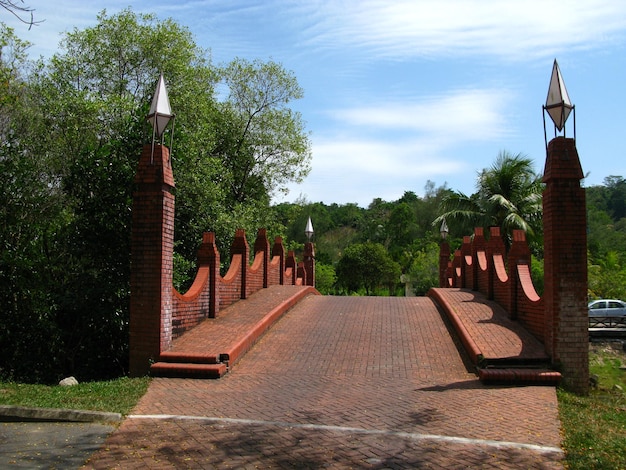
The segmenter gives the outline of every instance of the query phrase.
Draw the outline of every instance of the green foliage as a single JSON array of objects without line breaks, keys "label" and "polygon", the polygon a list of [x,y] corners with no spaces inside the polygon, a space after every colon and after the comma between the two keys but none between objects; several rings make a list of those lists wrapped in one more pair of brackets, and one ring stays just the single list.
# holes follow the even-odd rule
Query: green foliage
[{"label": "green foliage", "polygon": [[374,294],[377,288],[386,287],[391,291],[395,291],[395,286],[399,283],[401,271],[399,265],[391,259],[385,248],[379,243],[366,242],[349,246],[338,263],[336,269],[340,286],[350,292],[358,292],[362,287],[367,295]]},{"label": "green foliage", "polygon": [[626,220],[622,213],[622,200],[626,186],[626,180],[616,176],[605,177],[605,185],[586,188],[587,204],[588,242],[588,279],[589,297],[594,298],[611,298],[626,299]]},{"label": "green foliage", "polygon": [[234,200],[241,203],[250,198],[259,199],[259,189],[263,196],[279,191],[286,192],[285,184],[292,181],[299,182],[309,173],[310,145],[300,114],[286,107],[289,102],[303,97],[303,92],[293,74],[284,70],[280,64],[273,62],[249,61],[237,58],[221,69],[221,76],[229,91],[229,99],[220,106],[231,125],[217,152],[227,170],[231,194]]},{"label": "green foliage", "polygon": [[[417,254],[439,238],[438,230],[433,230],[432,221],[436,216],[442,200],[451,191],[444,186],[438,187],[430,181],[426,184],[424,197],[420,197],[411,191],[406,191],[398,201],[388,202],[378,198],[374,199],[367,209],[353,204],[340,205],[336,204],[311,203],[301,199],[295,203],[284,203],[274,206],[278,221],[285,227],[283,232],[288,240],[298,240],[302,243],[305,239],[304,230],[307,218],[311,217],[315,231],[316,261],[338,268],[339,261],[351,245],[366,243],[378,243],[384,247],[388,247],[388,254],[392,260],[400,265],[401,272],[408,273],[416,256],[429,256]],[[337,268],[337,288],[341,291],[347,284]],[[359,288],[352,289],[351,293],[366,292],[365,285]],[[396,287],[385,290],[392,295],[396,295]],[[378,294],[383,291],[383,287],[375,289]],[[432,281],[425,281],[423,289]]]},{"label": "green foliage", "polygon": [[542,252],[542,189],[541,176],[535,173],[532,167],[532,160],[520,154],[513,155],[503,151],[498,156],[493,166],[478,173],[477,192],[470,196],[460,193],[452,193],[444,200],[443,209],[444,213],[434,221],[437,226],[445,219],[455,234],[471,234],[475,227],[484,227],[486,231],[492,226],[500,227],[506,246],[510,246],[513,229],[525,230],[530,246],[536,254]]},{"label": "green foliage", "polygon": [[315,287],[321,294],[325,295],[329,295],[334,293],[335,284],[337,280],[337,277],[333,266],[317,262],[316,261],[315,270]]},{"label": "green foliage", "polygon": [[415,295],[425,295],[431,287],[439,287],[439,245],[434,242],[430,242],[424,247],[418,250],[413,254],[410,268],[408,272],[409,278],[412,282]]}]

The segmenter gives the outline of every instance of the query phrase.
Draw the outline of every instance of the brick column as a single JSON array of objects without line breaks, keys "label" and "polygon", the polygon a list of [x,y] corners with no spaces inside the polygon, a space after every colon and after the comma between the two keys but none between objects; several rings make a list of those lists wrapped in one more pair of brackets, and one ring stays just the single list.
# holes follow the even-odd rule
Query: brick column
[{"label": "brick column", "polygon": [[289,250],[285,262],[285,269],[292,268],[291,279],[285,279],[285,284],[290,285],[295,285],[297,276],[297,265],[294,250]]},{"label": "brick column", "polygon": [[220,254],[215,241],[215,233],[211,232],[204,232],[202,243],[198,251],[198,267],[207,266],[209,270],[208,291],[209,289],[208,300],[209,304],[208,309],[208,318],[215,318],[219,312],[219,306],[218,279],[220,275]]},{"label": "brick column", "polygon": [[237,229],[235,235],[230,251],[231,255],[231,261],[233,255],[240,254],[241,256],[241,292],[240,299],[247,299],[247,273],[249,265],[249,246],[245,234],[245,230],[241,229]]},{"label": "brick column", "polygon": [[279,281],[280,285],[284,285],[285,263],[285,251],[282,239],[282,237],[277,236],[273,245],[271,254],[272,258],[278,256],[280,260],[279,265]]},{"label": "brick column", "polygon": [[544,252],[545,345],[554,365],[559,367],[563,377],[563,385],[574,392],[589,393],[588,346],[587,275],[587,250],[585,192],[580,184],[583,174],[574,139],[558,137],[549,142],[543,180],[546,185],[543,195]]},{"label": "brick column", "polygon": [[306,274],[306,285],[315,287],[315,253],[314,246],[312,242],[306,242],[304,246],[303,261]]},{"label": "brick column", "polygon": [[267,288],[269,286],[268,277],[269,270],[270,252],[269,241],[267,237],[267,230],[263,228],[258,229],[257,236],[254,246],[254,253],[255,261],[257,256],[263,256],[263,288]]},{"label": "brick column", "polygon": [[133,196],[131,246],[130,355],[130,376],[144,376],[149,372],[150,362],[157,360],[160,353],[171,345],[172,334],[171,325],[172,316],[174,225],[174,182],[168,148],[156,144],[152,156],[152,145],[146,145],[143,149],[135,178],[136,189]]},{"label": "brick column", "polygon": [[460,249],[461,255],[460,263],[461,269],[461,284],[457,287],[466,288],[472,288],[472,280],[470,279],[472,266],[468,266],[466,262],[466,257],[471,257],[472,253],[471,236],[463,236],[463,242]]},{"label": "brick column", "polygon": [[488,299],[493,300],[495,296],[494,292],[495,276],[494,255],[500,255],[504,256],[505,250],[504,242],[503,242],[500,231],[500,227],[490,227],[490,237],[486,249],[488,272],[488,290],[486,294]]},{"label": "brick column", "polygon": [[531,254],[530,249],[526,240],[526,233],[522,230],[513,230],[513,238],[507,261],[508,271],[510,282],[510,293],[509,316],[513,319],[517,319],[519,279],[517,266],[520,264],[528,265],[530,270],[531,260]]}]

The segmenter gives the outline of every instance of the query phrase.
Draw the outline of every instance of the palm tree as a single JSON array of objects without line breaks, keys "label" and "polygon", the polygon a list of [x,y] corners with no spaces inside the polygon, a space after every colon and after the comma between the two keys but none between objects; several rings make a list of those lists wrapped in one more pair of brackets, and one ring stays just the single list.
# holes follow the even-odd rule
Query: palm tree
[{"label": "palm tree", "polygon": [[510,245],[514,228],[524,230],[531,245],[535,251],[541,248],[542,226],[542,189],[541,175],[534,172],[531,159],[521,154],[513,155],[506,151],[501,151],[492,167],[479,171],[477,182],[477,192],[470,196],[458,192],[452,193],[444,199],[442,206],[443,214],[432,223],[438,226],[444,219],[451,222],[466,233],[471,233],[474,227],[481,226],[487,229],[492,226],[500,226],[507,249]]}]

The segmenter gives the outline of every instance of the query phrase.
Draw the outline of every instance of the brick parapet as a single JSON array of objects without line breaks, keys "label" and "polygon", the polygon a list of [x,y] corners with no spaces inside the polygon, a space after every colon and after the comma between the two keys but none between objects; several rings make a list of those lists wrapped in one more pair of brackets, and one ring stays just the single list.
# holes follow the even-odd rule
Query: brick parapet
[{"label": "brick parapet", "polygon": [[[482,230],[475,231],[471,257],[467,257],[466,237],[460,250],[456,250],[451,270],[453,287],[465,286],[479,291],[497,302],[516,319],[524,324],[544,345],[554,367],[563,372],[563,386],[576,392],[587,393],[589,385],[588,354],[587,271],[587,249],[585,193],[579,182],[583,175],[574,140],[558,136],[549,143],[543,181],[546,185],[543,196],[544,268],[544,293],[541,298],[535,290],[531,276],[531,254],[524,231],[514,231],[511,247],[507,256],[499,227],[492,227],[486,246],[480,235]],[[440,270],[443,264],[443,251],[440,255]],[[470,265],[475,268],[470,275]]]},{"label": "brick parapet", "polygon": [[151,362],[158,360],[161,352],[169,349],[174,339],[206,318],[214,318],[227,306],[250,295],[257,290],[276,284],[313,285],[315,281],[306,275],[314,275],[314,250],[310,248],[307,268],[298,267],[293,252],[286,257],[281,237],[277,237],[270,253],[266,230],[260,228],[254,246],[254,260],[249,264],[250,250],[243,230],[237,230],[231,249],[230,267],[224,276],[220,276],[220,257],[213,233],[205,233],[198,254],[198,272],[189,290],[180,294],[173,285],[174,221],[175,210],[174,183],[168,148],[158,145],[147,145],[143,149],[135,178],[136,189],[133,195],[133,222],[131,240],[132,250],[130,324],[130,375],[135,376],[147,375]]}]

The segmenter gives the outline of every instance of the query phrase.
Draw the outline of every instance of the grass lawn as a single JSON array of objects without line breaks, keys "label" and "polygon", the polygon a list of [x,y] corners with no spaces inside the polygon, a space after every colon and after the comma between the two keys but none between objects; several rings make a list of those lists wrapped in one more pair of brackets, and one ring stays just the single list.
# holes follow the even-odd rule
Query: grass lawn
[{"label": "grass lawn", "polygon": [[79,383],[78,385],[65,387],[57,386],[24,384],[9,382],[0,382],[0,405],[15,405],[31,407],[59,408],[98,411],[115,412],[127,415],[146,391],[149,384],[150,378],[122,378],[109,381]]},{"label": "grass lawn", "polygon": [[566,462],[569,469],[626,469],[626,356],[620,343],[590,343],[590,373],[598,382],[587,397],[578,396],[558,389],[559,410],[563,429],[563,446],[566,453]]}]

